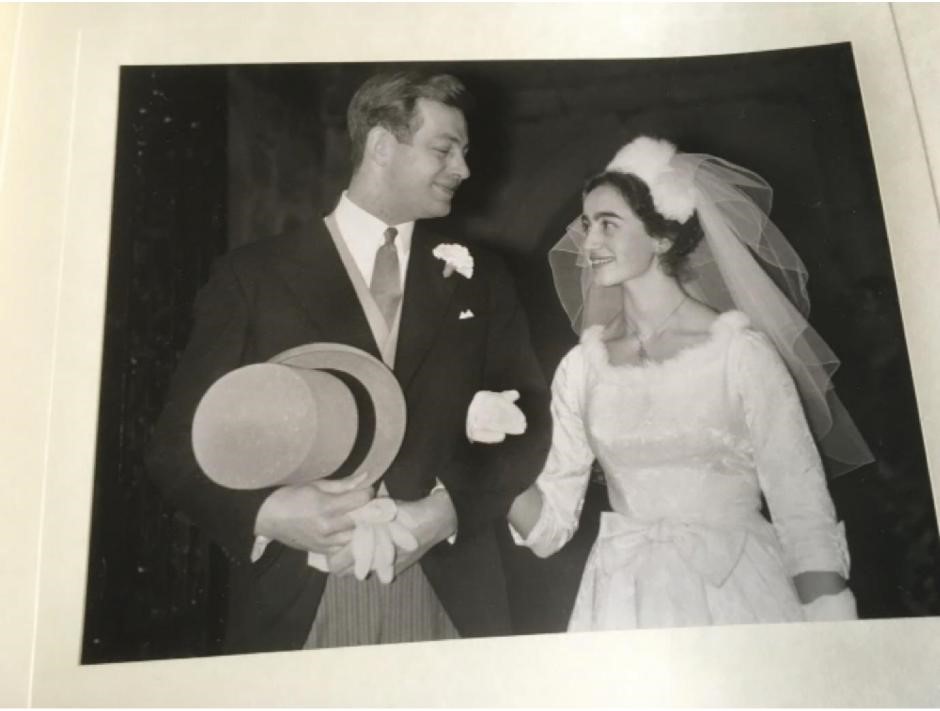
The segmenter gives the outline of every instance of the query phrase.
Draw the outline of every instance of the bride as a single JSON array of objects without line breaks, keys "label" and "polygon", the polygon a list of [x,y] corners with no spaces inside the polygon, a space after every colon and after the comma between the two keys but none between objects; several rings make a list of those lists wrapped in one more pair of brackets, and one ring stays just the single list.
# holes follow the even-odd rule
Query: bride
[{"label": "bride", "polygon": [[[582,213],[550,255],[557,290],[582,339],[561,361],[553,381],[553,444],[538,480],[514,501],[508,516],[516,541],[544,558],[559,550],[576,530],[593,459],[603,467],[613,511],[602,514],[599,535],[588,558],[568,629],[585,630],[856,618],[855,600],[847,585],[849,561],[843,526],[836,521],[820,450],[833,476],[871,461],[870,452],[831,388],[830,375],[839,362],[807,322],[806,267],[768,218],[770,190],[758,175],[711,156],[678,153],[670,143],[641,136],[621,149],[604,172],[586,182]],[[772,523],[761,513],[764,497]]]}]

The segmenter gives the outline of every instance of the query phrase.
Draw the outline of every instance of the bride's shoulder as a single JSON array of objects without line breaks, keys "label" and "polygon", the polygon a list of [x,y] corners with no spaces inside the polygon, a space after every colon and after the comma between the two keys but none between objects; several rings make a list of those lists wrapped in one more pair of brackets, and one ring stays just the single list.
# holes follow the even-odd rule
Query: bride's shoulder
[{"label": "bride's shoulder", "polygon": [[720,313],[714,313],[714,317],[711,325],[711,330],[716,333],[729,335],[753,333],[756,333],[752,327],[750,319],[744,312],[737,310],[730,310]]},{"label": "bride's shoulder", "polygon": [[729,310],[718,315],[711,328],[714,340],[724,344],[726,351],[733,360],[762,360],[769,356],[769,352],[774,352],[774,348],[768,337],[752,323],[748,315],[738,310]]},{"label": "bride's shoulder", "polygon": [[608,362],[605,329],[600,325],[594,325],[583,330],[580,335],[579,342],[567,351],[561,359],[556,369],[556,374],[561,373],[565,377],[583,376],[589,370],[596,370]]},{"label": "bride's shoulder", "polygon": [[681,332],[693,345],[696,341],[705,342],[720,340],[727,340],[737,334],[742,333],[750,328],[750,320],[743,312],[735,310],[720,312],[715,310],[701,302],[690,300],[687,308],[682,315]]},{"label": "bride's shoulder", "polygon": [[728,345],[729,355],[736,367],[743,366],[747,363],[756,364],[775,363],[780,360],[780,356],[770,337],[752,323],[749,317],[741,311],[734,310],[722,313],[715,322],[714,329],[717,337],[724,339]]},{"label": "bride's shoulder", "polygon": [[580,335],[579,345],[594,343],[601,343],[604,339],[604,333],[605,329],[603,325],[591,325],[584,329]]},{"label": "bride's shoulder", "polygon": [[576,364],[580,366],[590,363],[597,365],[603,365],[609,362],[608,345],[611,335],[607,328],[602,325],[593,325],[581,332],[579,343],[570,350],[566,357],[571,361],[572,367]]},{"label": "bride's shoulder", "polygon": [[[580,392],[584,389],[589,370],[595,370],[588,365],[598,356],[591,354],[591,346],[585,343],[582,335],[582,341],[571,348],[562,356],[555,369],[552,379],[552,388],[553,396],[566,395]],[[603,348],[603,344],[598,340],[598,347]]]}]

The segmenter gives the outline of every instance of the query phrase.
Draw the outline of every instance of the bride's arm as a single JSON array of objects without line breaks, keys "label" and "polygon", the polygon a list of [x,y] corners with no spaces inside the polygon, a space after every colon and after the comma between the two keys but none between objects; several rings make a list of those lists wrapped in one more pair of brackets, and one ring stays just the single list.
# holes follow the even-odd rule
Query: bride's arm
[{"label": "bride's arm", "polygon": [[532,485],[516,497],[510,508],[507,518],[513,529],[523,538],[527,538],[539,519],[542,511],[542,497],[537,487]]},{"label": "bride's arm", "polygon": [[507,516],[513,538],[517,544],[529,547],[537,556],[546,557],[556,552],[570,540],[577,528],[594,457],[585,432],[582,407],[585,383],[585,364],[582,347],[576,347],[566,355],[557,368],[552,384],[552,442],[546,461],[535,483],[515,498]]},{"label": "bride's arm", "polygon": [[855,616],[854,603],[847,585],[849,562],[843,526],[839,522],[827,487],[823,466],[810,431],[793,381],[773,346],[762,336],[749,331],[736,345],[737,357],[732,365],[736,374],[754,449],[760,483],[786,556],[786,561],[800,600],[808,617],[813,619],[816,608],[826,608],[823,614],[848,618]]}]

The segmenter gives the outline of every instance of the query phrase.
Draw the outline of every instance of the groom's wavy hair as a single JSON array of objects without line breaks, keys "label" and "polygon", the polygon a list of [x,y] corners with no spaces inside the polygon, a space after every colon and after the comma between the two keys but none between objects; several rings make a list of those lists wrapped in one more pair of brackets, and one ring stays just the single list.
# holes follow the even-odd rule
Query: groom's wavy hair
[{"label": "groom's wavy hair", "polygon": [[351,145],[351,156],[353,171],[357,170],[363,158],[366,139],[370,130],[376,126],[383,126],[393,134],[399,142],[409,143],[421,124],[420,115],[416,112],[417,100],[422,99],[434,101],[456,108],[465,114],[472,109],[472,98],[463,83],[454,76],[447,74],[433,74],[421,71],[410,70],[397,72],[377,74],[368,79],[356,92],[349,105],[347,113],[347,124]]},{"label": "groom's wavy hair", "polygon": [[590,178],[586,181],[582,190],[583,198],[598,187],[609,186],[616,190],[641,221],[647,233],[655,239],[666,239],[670,244],[669,248],[659,256],[660,264],[667,275],[683,280],[689,275],[684,272],[688,257],[705,236],[696,212],[684,222],[668,219],[656,210],[649,187],[643,180],[634,174],[615,171],[605,171]]}]

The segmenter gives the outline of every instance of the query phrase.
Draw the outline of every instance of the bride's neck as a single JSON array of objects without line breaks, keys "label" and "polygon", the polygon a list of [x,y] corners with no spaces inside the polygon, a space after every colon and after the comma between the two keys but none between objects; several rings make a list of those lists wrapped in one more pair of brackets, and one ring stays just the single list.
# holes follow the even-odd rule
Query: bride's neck
[{"label": "bride's neck", "polygon": [[632,331],[639,333],[641,337],[651,333],[661,326],[662,322],[672,313],[686,296],[678,281],[658,270],[647,273],[640,279],[623,284],[625,326],[628,333]]}]

